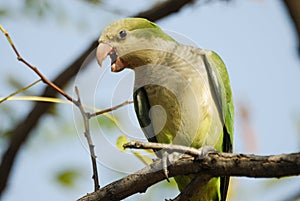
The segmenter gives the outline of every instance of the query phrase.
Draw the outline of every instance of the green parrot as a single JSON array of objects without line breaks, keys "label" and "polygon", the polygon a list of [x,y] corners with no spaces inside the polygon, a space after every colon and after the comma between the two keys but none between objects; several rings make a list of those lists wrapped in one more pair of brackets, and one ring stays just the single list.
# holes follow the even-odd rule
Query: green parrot
[{"label": "green parrot", "polygon": [[[142,18],[126,18],[115,22],[106,27],[99,38],[99,45],[96,52],[97,60],[100,66],[106,57],[110,55],[111,63],[111,71],[118,72],[126,68],[134,70],[135,76],[134,91],[133,95],[135,112],[140,125],[145,135],[150,142],[170,143],[199,148],[206,146],[214,147],[218,152],[232,152],[234,111],[231,88],[227,71],[223,62],[217,54],[211,51],[181,44],[168,35],[154,23]],[[206,185],[199,188],[190,200],[195,201],[225,201],[230,177],[212,178]],[[196,175],[174,177],[180,192],[194,179]]]}]

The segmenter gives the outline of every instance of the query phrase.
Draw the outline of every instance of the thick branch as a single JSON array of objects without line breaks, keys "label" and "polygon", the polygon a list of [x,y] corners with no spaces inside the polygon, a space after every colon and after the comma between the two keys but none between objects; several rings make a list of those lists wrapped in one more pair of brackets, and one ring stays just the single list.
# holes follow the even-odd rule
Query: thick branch
[{"label": "thick branch", "polygon": [[287,9],[293,23],[295,27],[295,30],[297,34],[298,38],[298,53],[300,57],[300,1],[298,0],[285,0],[283,1]]},{"label": "thick branch", "polygon": [[[245,155],[243,154],[219,153],[212,153],[207,156],[201,161],[194,160],[194,158],[187,155],[172,163],[168,168],[169,172],[169,176],[173,176],[191,174],[197,174],[210,175],[215,177],[218,176],[240,176],[260,178],[278,178],[288,176],[295,176],[300,175],[300,153],[286,154],[270,156]],[[145,192],[147,188],[156,183],[165,179],[162,168],[161,160],[158,160],[151,165],[137,172],[112,183],[93,193],[86,195],[77,201],[116,200],[122,199],[139,192]]]},{"label": "thick branch", "polygon": [[283,199],[282,201],[295,201],[300,200],[300,191],[297,192],[291,196]]},{"label": "thick branch", "polygon": [[145,18],[151,21],[156,21],[169,15],[173,13],[174,13],[178,12],[181,8],[190,3],[192,3],[196,0],[169,0],[158,4],[151,9],[148,10],[140,13],[134,17],[140,17]]},{"label": "thick branch", "polygon": [[[6,186],[7,182],[11,172],[11,170],[18,152],[21,148],[22,144],[26,142],[33,128],[38,124],[41,117],[46,114],[49,109],[54,103],[39,102],[34,105],[32,110],[28,114],[15,128],[12,133],[9,145],[7,149],[3,154],[0,166],[0,197]],[[72,63],[62,72],[55,78],[53,82],[60,88],[64,87],[78,72],[82,68],[82,64],[90,53],[96,48],[98,44],[97,40],[94,40]],[[182,0],[169,0],[164,3],[165,8],[161,7],[158,11],[156,7],[152,8],[147,11],[137,14],[136,17],[143,17],[155,21],[179,10],[185,4],[177,4]],[[44,91],[40,96],[45,97],[53,97],[57,96],[58,92],[51,87],[52,86],[47,86]],[[189,1],[185,0],[186,3],[191,2],[191,0]],[[169,9],[171,8],[177,8],[175,9]],[[87,62],[85,66],[89,63]]]}]

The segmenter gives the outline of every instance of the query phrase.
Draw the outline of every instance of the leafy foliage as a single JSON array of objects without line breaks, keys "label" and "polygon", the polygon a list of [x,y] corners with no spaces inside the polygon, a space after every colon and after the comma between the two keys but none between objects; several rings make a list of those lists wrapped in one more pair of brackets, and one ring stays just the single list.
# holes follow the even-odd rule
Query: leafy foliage
[{"label": "leafy foliage", "polygon": [[121,151],[125,151],[124,147],[123,149],[123,144],[128,142],[128,140],[126,136],[122,135],[120,136],[119,136],[116,142],[116,144],[117,148]]},{"label": "leafy foliage", "polygon": [[70,188],[75,186],[76,182],[76,181],[80,176],[81,175],[79,171],[75,169],[65,169],[67,170],[63,170],[56,175],[56,181],[63,186],[66,187]]},{"label": "leafy foliage", "polygon": [[111,129],[116,127],[115,122],[117,120],[112,119],[113,117],[105,115],[101,115],[97,117],[98,124],[103,128],[107,129]]}]

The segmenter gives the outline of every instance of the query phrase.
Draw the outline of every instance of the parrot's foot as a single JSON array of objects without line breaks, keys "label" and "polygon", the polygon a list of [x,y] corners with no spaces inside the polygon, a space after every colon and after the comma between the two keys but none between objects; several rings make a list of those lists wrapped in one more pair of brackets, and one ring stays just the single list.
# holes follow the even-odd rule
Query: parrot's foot
[{"label": "parrot's foot", "polygon": [[204,146],[198,149],[200,153],[199,154],[197,158],[195,159],[199,160],[203,160],[208,154],[213,153],[217,153],[217,150],[212,146]]},{"label": "parrot's foot", "polygon": [[168,154],[167,152],[163,152],[162,157],[162,164],[163,172],[165,176],[167,181],[170,182],[168,175],[168,166],[167,168],[168,164]]},{"label": "parrot's foot", "polygon": [[170,154],[167,152],[163,152],[162,156],[161,154],[162,166],[163,172],[165,176],[167,181],[170,182],[169,180],[168,171],[169,173],[168,169],[168,165],[175,163],[175,162],[179,160],[178,159],[182,157],[182,153],[178,153],[174,152],[175,153]]}]

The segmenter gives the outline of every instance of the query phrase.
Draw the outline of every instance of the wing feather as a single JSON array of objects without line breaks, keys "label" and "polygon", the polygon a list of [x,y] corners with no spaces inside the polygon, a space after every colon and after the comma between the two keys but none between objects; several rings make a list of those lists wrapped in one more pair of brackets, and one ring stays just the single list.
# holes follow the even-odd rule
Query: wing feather
[{"label": "wing feather", "polygon": [[[223,152],[232,152],[233,134],[233,122],[234,110],[231,89],[228,74],[225,65],[219,56],[215,53],[211,51],[207,51],[207,53],[203,57],[203,61],[208,75],[208,79],[210,84],[210,89],[212,93],[214,100],[219,112],[220,119],[223,123],[223,147],[222,145]],[[221,177],[220,192],[221,190],[221,201],[225,201],[228,189],[229,182],[230,178],[228,177]]]}]

